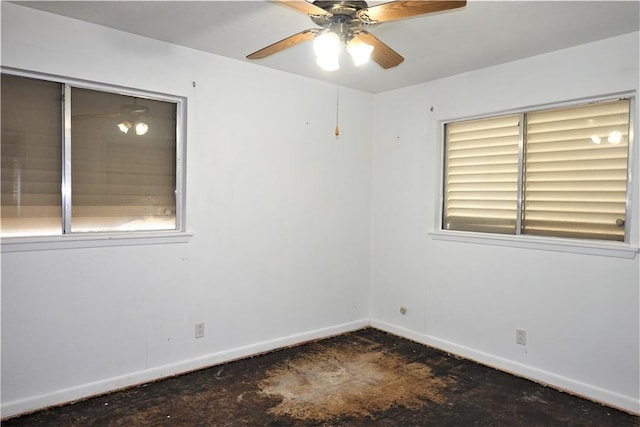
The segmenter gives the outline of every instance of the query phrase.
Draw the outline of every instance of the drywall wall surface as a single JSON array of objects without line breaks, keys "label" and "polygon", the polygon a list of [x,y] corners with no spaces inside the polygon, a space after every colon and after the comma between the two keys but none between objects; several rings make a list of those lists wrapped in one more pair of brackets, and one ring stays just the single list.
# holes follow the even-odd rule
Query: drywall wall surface
[{"label": "drywall wall surface", "polygon": [[[2,2],[2,66],[123,87],[181,96],[187,100],[186,205],[187,231],[193,235],[187,243],[106,247],[2,253],[2,417],[116,388],[367,325],[370,248],[371,129],[361,124],[372,122],[372,95],[348,89],[340,90],[340,137],[335,138],[336,86],[120,32]],[[205,322],[205,338],[195,339],[195,323]]]},{"label": "drywall wall surface", "polygon": [[[633,259],[587,254],[559,246],[503,246],[490,241],[448,241],[433,233],[439,229],[442,138],[442,122],[538,106],[638,90],[638,34],[634,33],[378,95],[375,100],[375,127],[373,164],[371,317],[374,325],[453,352],[632,411],[639,412],[639,260],[632,248],[625,253]],[[636,139],[632,162],[634,172],[631,248],[638,246],[638,152]],[[527,330],[527,346],[516,344],[516,328]],[[638,117],[635,111],[636,137]]]}]

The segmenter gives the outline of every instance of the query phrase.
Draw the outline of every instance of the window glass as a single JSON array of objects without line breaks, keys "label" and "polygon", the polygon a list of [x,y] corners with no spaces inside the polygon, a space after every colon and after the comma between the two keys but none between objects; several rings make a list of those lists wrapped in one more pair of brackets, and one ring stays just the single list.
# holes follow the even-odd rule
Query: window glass
[{"label": "window glass", "polygon": [[629,169],[628,164],[630,114],[631,104],[629,98],[490,118],[445,124],[445,148],[443,229],[452,230],[624,241],[626,236],[626,213]]},{"label": "window glass", "polygon": [[622,100],[576,107],[529,113],[527,117],[526,137],[525,190],[523,233],[541,235],[612,240],[624,240],[627,179],[627,165],[629,118],[629,100]]},{"label": "window glass", "polygon": [[71,162],[72,166],[72,201],[71,232],[80,232],[176,229],[176,179],[176,105],[171,103],[73,87],[72,92]]},{"label": "window glass", "polygon": [[519,136],[519,114],[494,118],[451,123],[446,125],[445,191],[444,228],[451,230],[475,231],[515,234],[517,214]]},{"label": "window glass", "polygon": [[87,88],[2,73],[2,135],[0,151],[2,163],[2,237],[25,236],[43,236],[93,232],[116,232],[182,229],[181,181],[179,159],[178,111],[179,101],[167,101]]},{"label": "window glass", "polygon": [[2,236],[57,235],[62,234],[61,182],[62,176],[62,84],[3,74],[1,84],[1,196],[2,200],[1,221]]}]

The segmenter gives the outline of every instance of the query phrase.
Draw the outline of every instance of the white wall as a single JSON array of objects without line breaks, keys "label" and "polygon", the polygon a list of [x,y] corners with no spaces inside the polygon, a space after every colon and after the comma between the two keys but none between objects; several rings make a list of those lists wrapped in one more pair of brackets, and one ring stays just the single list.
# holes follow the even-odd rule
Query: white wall
[{"label": "white wall", "polygon": [[[2,253],[2,417],[16,413],[278,347],[367,325],[370,247],[371,129],[360,124],[372,122],[373,96],[348,89],[341,90],[341,136],[335,139],[335,86],[159,42],[2,2],[2,65],[68,77],[188,97],[187,202],[187,225],[193,236],[189,243],[9,253]],[[206,322],[206,338],[194,339],[194,323]]]},{"label": "white wall", "polygon": [[[475,116],[588,97],[638,90],[638,33],[636,33],[377,95],[373,122],[386,124],[374,128],[373,205],[371,316],[375,326],[532,378],[636,412],[640,412],[639,293],[639,263],[637,255],[631,259],[462,242],[436,240],[428,233],[438,225],[441,152],[441,121]],[[632,240],[638,247],[638,151],[637,142],[633,162],[635,173]],[[527,347],[515,344],[515,328],[527,329]],[[401,305],[407,308],[406,316],[399,313]]]},{"label": "white wall", "polygon": [[[11,253],[2,253],[2,416],[9,415],[296,342],[372,324],[376,326],[619,406],[638,412],[639,260],[433,240],[427,233],[437,224],[440,146],[439,121],[638,88],[638,35],[625,36],[379,95],[341,89],[341,138],[333,138],[335,86],[31,10],[2,2],[2,65],[188,97],[187,228],[195,234],[189,243]],[[515,327],[528,329],[528,346],[515,345]],[[194,323],[206,322],[206,338],[194,340]],[[406,315],[399,314],[400,305],[409,308]],[[374,123],[373,130],[360,123]]]}]

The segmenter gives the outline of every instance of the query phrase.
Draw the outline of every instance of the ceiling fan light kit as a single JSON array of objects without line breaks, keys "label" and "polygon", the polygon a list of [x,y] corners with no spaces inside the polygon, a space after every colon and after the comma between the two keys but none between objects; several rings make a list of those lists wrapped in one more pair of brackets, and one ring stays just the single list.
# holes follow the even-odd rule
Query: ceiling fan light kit
[{"label": "ceiling fan light kit", "polygon": [[334,0],[317,0],[312,3],[304,0],[279,0],[273,1],[307,14],[313,22],[323,28],[308,29],[274,43],[247,56],[250,60],[261,59],[303,42],[314,38],[314,49],[317,64],[326,71],[334,71],[339,69],[339,57],[343,44],[357,67],[365,63],[371,58],[384,69],[393,68],[403,62],[404,58],[366,29],[384,22],[425,14],[438,12],[462,7],[466,5],[466,1],[444,0],[423,0],[393,1],[369,7],[365,1],[353,0],[338,1]]},{"label": "ceiling fan light kit", "polygon": [[366,63],[369,61],[371,54],[374,48],[374,46],[367,44],[358,38],[353,38],[347,43],[346,47],[347,51],[351,56],[354,62],[354,65],[357,67]]},{"label": "ceiling fan light kit", "polygon": [[[326,71],[335,71],[339,69],[339,58],[341,51],[343,42],[339,34],[333,31],[325,31],[318,35],[314,41],[314,51],[316,55],[316,60],[319,66]],[[346,43],[346,50],[352,58],[355,66],[357,67],[368,62],[374,47],[365,43],[359,39],[352,36]]]},{"label": "ceiling fan light kit", "polygon": [[335,32],[324,32],[315,38],[313,45],[317,64],[323,69],[327,71],[336,71],[339,67],[339,57],[341,45],[340,37]]}]

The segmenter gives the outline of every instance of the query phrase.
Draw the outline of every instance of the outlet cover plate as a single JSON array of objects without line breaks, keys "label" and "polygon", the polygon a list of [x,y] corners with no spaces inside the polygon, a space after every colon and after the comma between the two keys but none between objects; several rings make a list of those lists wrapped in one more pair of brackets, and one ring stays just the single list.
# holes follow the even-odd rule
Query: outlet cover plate
[{"label": "outlet cover plate", "polygon": [[200,338],[204,337],[205,333],[205,324],[203,323],[197,323],[195,326],[195,338]]}]

